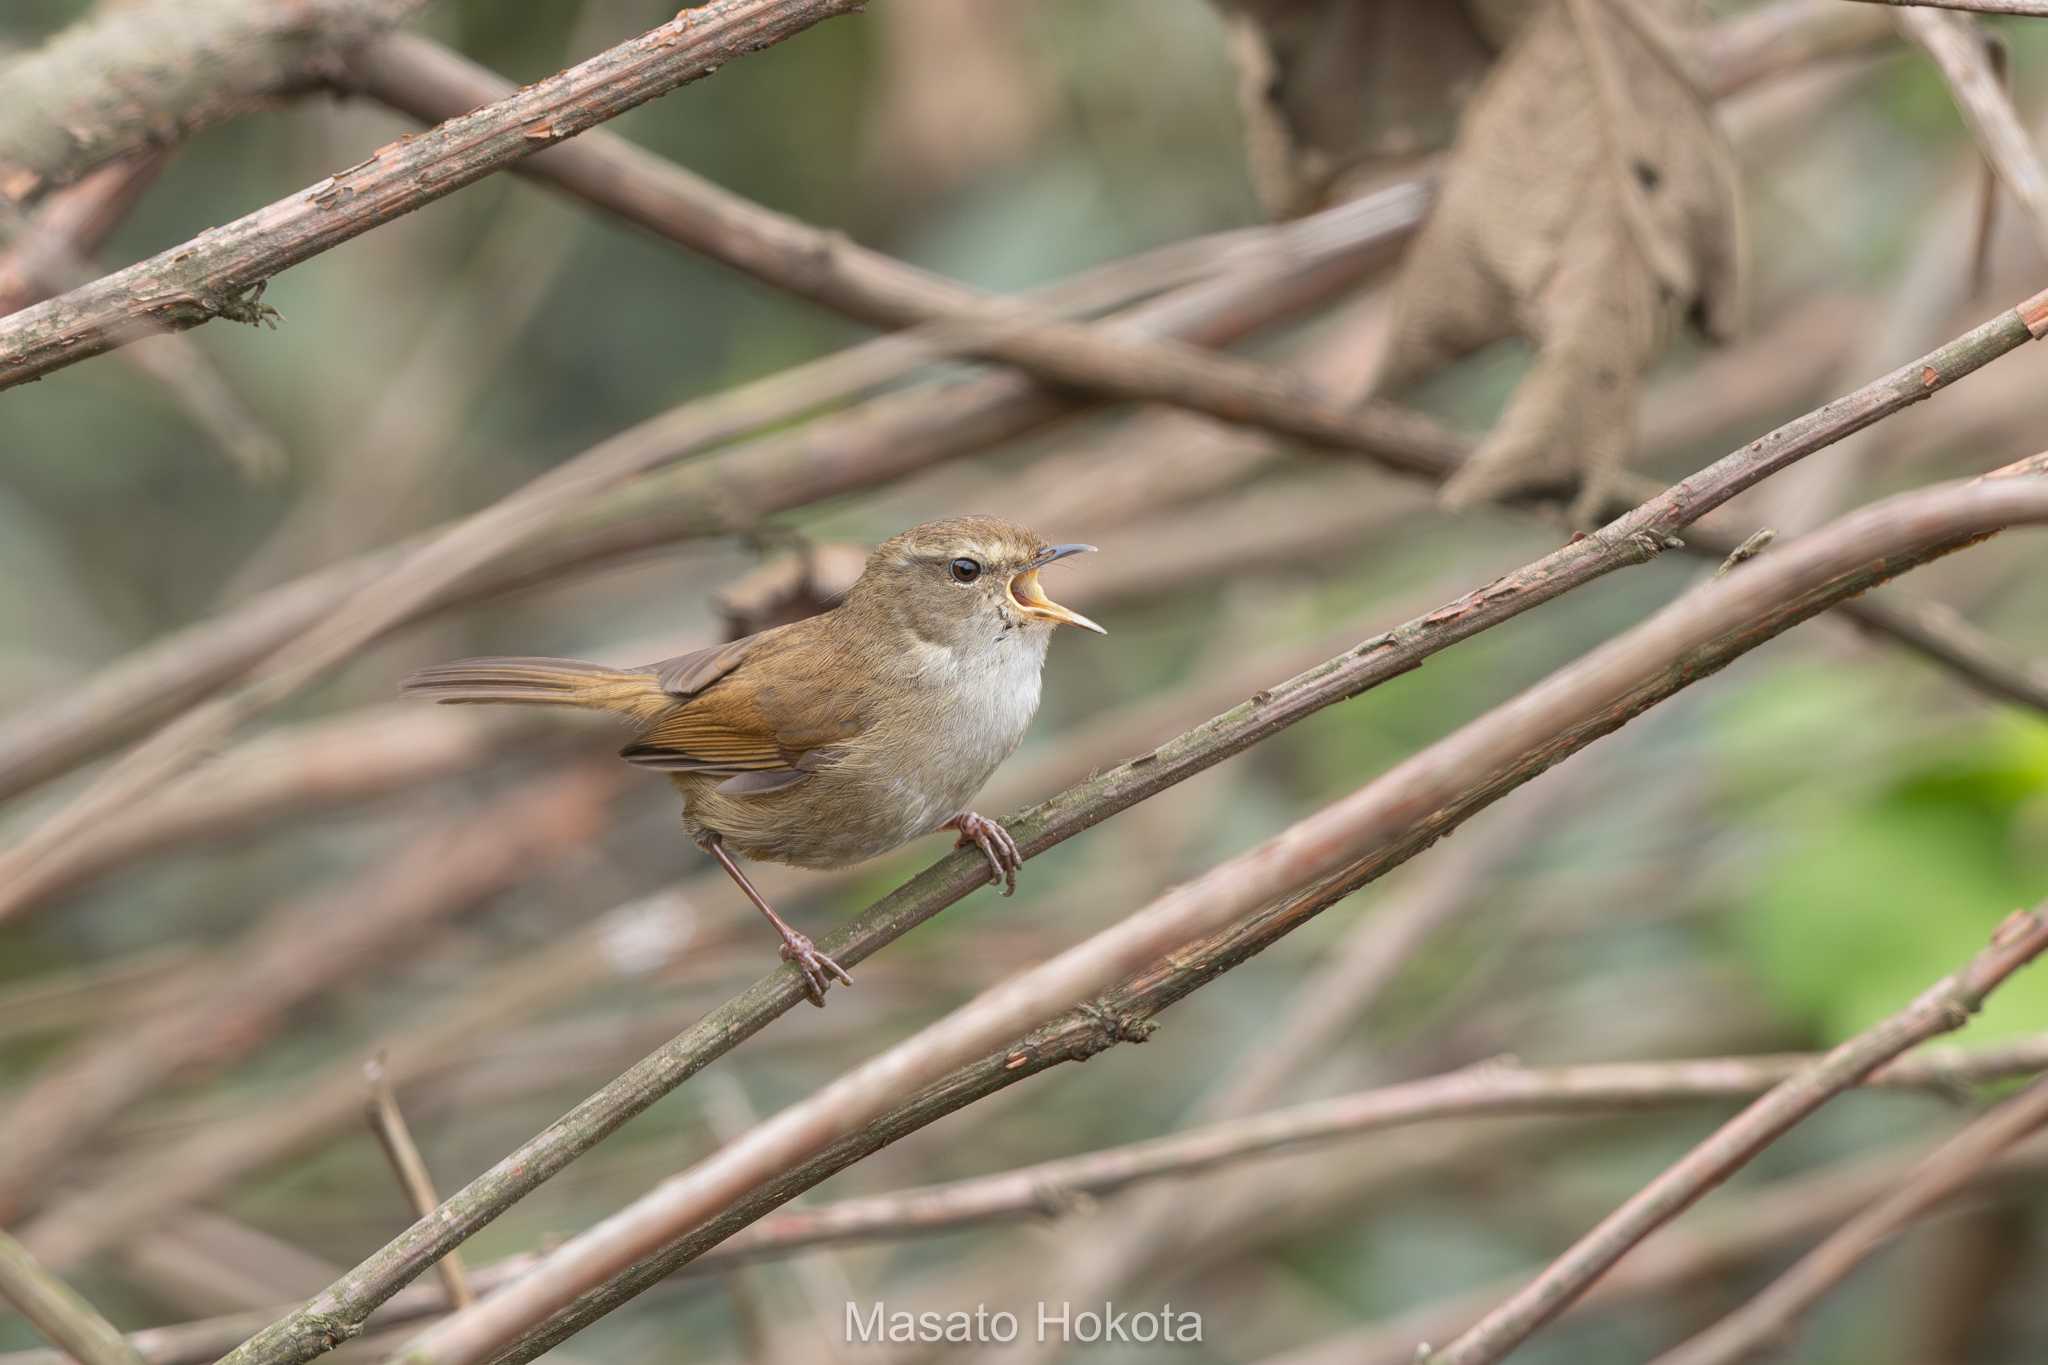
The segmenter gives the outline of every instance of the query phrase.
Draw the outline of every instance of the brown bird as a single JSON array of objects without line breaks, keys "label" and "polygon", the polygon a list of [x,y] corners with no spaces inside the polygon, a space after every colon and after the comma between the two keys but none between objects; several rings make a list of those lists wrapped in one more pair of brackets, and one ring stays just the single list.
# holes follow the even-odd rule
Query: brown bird
[{"label": "brown bird", "polygon": [[1039,703],[1042,665],[1053,629],[1063,623],[1105,634],[1099,625],[1047,598],[1037,580],[1041,568],[1094,546],[1052,544],[1000,518],[977,516],[926,523],[881,543],[841,602],[819,615],[643,667],[620,669],[568,659],[503,657],[469,659],[427,668],[405,680],[402,691],[443,702],[565,705],[618,713],[639,725],[638,739],[620,752],[630,762],[667,773],[684,798],[683,825],[779,932],[783,956],[801,970],[811,1002],[822,1007],[830,978],[850,984],[848,973],[778,915],[748,880],[733,854],[809,868],[842,868],[944,828],[980,849],[1006,895],[1013,891],[1022,853],[1002,825],[967,808],[995,768],[1015,750]]}]

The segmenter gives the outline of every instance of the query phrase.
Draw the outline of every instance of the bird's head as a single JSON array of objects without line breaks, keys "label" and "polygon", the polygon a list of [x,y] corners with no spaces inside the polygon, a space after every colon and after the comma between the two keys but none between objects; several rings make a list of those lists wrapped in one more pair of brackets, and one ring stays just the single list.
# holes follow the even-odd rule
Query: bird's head
[{"label": "bird's head", "polygon": [[921,524],[885,541],[875,549],[848,600],[873,608],[887,608],[925,639],[955,647],[985,642],[1018,631],[1044,638],[1059,624],[1074,625],[1099,634],[1106,633],[1100,625],[1050,599],[1039,584],[1039,571],[1054,561],[1095,548],[1087,545],[1052,545],[1024,528],[992,516],[967,516]]}]

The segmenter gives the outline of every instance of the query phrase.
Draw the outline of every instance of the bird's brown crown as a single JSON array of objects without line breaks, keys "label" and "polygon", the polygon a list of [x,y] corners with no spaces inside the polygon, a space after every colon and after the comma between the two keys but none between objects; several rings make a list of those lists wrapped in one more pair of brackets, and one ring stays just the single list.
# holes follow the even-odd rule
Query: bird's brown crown
[{"label": "bird's brown crown", "polygon": [[971,556],[990,566],[1022,565],[1046,546],[1043,539],[1027,529],[995,516],[967,515],[922,523],[886,540],[877,547],[870,561],[871,565],[903,566],[915,561]]}]

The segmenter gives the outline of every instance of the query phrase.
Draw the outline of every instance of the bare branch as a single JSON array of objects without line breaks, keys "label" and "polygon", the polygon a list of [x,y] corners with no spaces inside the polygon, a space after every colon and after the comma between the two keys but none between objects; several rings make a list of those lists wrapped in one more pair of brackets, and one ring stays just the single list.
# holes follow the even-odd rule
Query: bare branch
[{"label": "bare branch", "polygon": [[139,1031],[118,1019],[42,1073],[0,1119],[0,1216],[11,1218],[46,1186],[45,1176],[78,1145],[130,1104],[193,1067],[244,1053],[274,1028],[286,1011],[432,925],[526,878],[536,866],[587,839],[620,780],[608,769],[579,771],[501,800],[477,815],[432,827],[401,854],[360,879],[287,903],[247,930],[238,944],[192,973],[184,984],[186,1005],[169,1024]]},{"label": "bare branch", "polygon": [[[26,382],[126,343],[138,321],[178,331],[221,317],[254,323],[266,316],[255,295],[270,278],[288,268],[561,141],[831,17],[860,9],[859,0],[719,0],[683,11],[674,19],[495,104],[379,149],[363,161],[288,197],[85,287],[0,320],[0,389]],[[32,164],[12,174],[15,190],[33,190],[42,173]],[[186,7],[173,1],[161,7],[174,16]]]},{"label": "bare branch", "polygon": [[30,217],[36,232],[32,239],[10,241],[0,262],[0,316],[11,314],[68,286],[63,282],[53,283],[52,266],[58,264],[58,245],[73,256],[91,257],[161,171],[166,159],[161,154],[146,154],[103,167],[76,183],[50,195]]},{"label": "bare branch", "polygon": [[[66,1191],[20,1231],[23,1239],[46,1263],[70,1267],[161,1222],[175,1210],[232,1188],[236,1181],[335,1138],[360,1117],[362,1078],[353,1058],[342,1058],[292,1082],[256,1112],[234,1121],[206,1125],[183,1138],[154,1145],[113,1177]],[[662,895],[619,906],[582,931],[523,954],[476,977],[459,997],[398,1025],[379,1044],[391,1082],[404,1085],[443,1070],[497,1032],[611,981],[660,969],[685,944],[697,945],[691,907],[678,895]],[[231,1349],[254,1325],[215,1352]]]},{"label": "bare branch", "polygon": [[[417,1217],[429,1216],[440,1201],[423,1157],[413,1139],[393,1089],[382,1053],[365,1064],[364,1072],[369,1091],[364,1113]],[[460,1252],[451,1252],[436,1265],[452,1307],[463,1308],[476,1301]]]},{"label": "bare branch", "polygon": [[[778,1213],[725,1242],[692,1266],[714,1266],[820,1243],[922,1235],[995,1221],[1057,1215],[1071,1208],[1075,1197],[1111,1195],[1134,1184],[1186,1175],[1308,1144],[1333,1141],[1400,1125],[1449,1118],[1513,1114],[1623,1111],[1714,1098],[1749,1098],[1779,1084],[1820,1060],[1806,1055],[1531,1068],[1494,1064],[1204,1125],[1177,1134],[944,1184]],[[1864,1080],[1866,1086],[1948,1089],[1960,1081],[2032,1075],[2048,1067],[2048,1039],[2034,1039],[2006,1048],[1941,1050],[1889,1064]]]},{"label": "bare branch", "polygon": [[1931,8],[1985,14],[2048,17],[2048,0],[1860,0],[1861,3],[1882,4],[1903,8]]},{"label": "bare branch", "polygon": [[[1603,1305],[1636,1298],[1750,1259],[1795,1238],[1843,1220],[1896,1186],[1913,1163],[1888,1152],[1773,1184],[1714,1210],[1711,1229],[1674,1231],[1616,1268],[1587,1299]],[[1338,1361],[1410,1365],[1414,1341],[1446,1338],[1521,1282],[1513,1278],[1499,1291],[1467,1291],[1263,1365],[1318,1365]],[[786,1237],[789,1251],[807,1248],[811,1234],[831,1231],[863,1207],[878,1215],[898,1195],[884,1195],[768,1214],[755,1228],[714,1247],[680,1269],[681,1278],[717,1275],[736,1261],[778,1254],[768,1243]],[[138,1331],[128,1340],[150,1365],[209,1365],[265,1324],[290,1310],[285,1306],[268,1313],[245,1312]],[[2006,1073],[1993,1050],[1935,1048],[1897,1063],[1866,1082],[1867,1087],[1922,1064],[1951,1061],[1978,1079]],[[440,1290],[415,1284],[381,1307],[372,1325],[378,1332],[441,1314],[446,1309]],[[475,1272],[479,1287],[489,1289],[514,1281],[535,1263],[538,1254],[520,1254],[484,1265]],[[2045,1155],[2035,1144],[1977,1172],[1978,1185],[2037,1169]],[[861,1218],[877,1240],[946,1229],[920,1221],[915,1206],[898,1205],[906,1220],[894,1224]],[[1017,1216],[1059,1217],[1087,1210],[1084,1202],[1060,1198],[1055,1187]],[[0,1365],[65,1365],[58,1352],[29,1351],[0,1354]],[[1729,1059],[1762,1062],[1768,1069],[1807,1058]],[[1937,1066],[1926,1083],[1947,1085]],[[2015,1064],[2028,1045],[2018,1045],[2007,1056]],[[981,1180],[1005,1180],[1021,1172],[1004,1172]]]},{"label": "bare branch", "polygon": [[1784,1342],[1797,1320],[1902,1228],[1971,1183],[2008,1148],[2048,1123],[2048,1082],[2037,1081],[2019,1095],[1996,1108],[1937,1149],[1888,1196],[1862,1211],[1761,1293],[1712,1328],[1655,1360],[1654,1365],[1731,1365],[1754,1355],[1766,1345]]},{"label": "bare branch", "polygon": [[[1893,1192],[1914,1167],[1914,1157],[1888,1150],[1825,1167],[1814,1173],[1773,1181],[1752,1192],[1722,1200],[1642,1247],[1603,1276],[1580,1302],[1579,1311],[1618,1308],[1649,1301],[1702,1279],[1739,1269],[1794,1242],[1817,1236]],[[1354,1331],[1262,1360],[1258,1365],[1417,1365],[1417,1344],[1450,1339],[1529,1278],[1525,1273],[1430,1301]],[[2015,1194],[2035,1179],[2048,1150],[2038,1141],[1980,1172],[1979,1187],[2003,1183]],[[17,1365],[47,1365],[40,1361],[21,1361]]]},{"label": "bare branch", "polygon": [[2031,913],[2016,912],[1996,933],[1990,947],[1957,973],[1932,988],[1904,1010],[1857,1035],[1767,1093],[1630,1198],[1523,1289],[1430,1359],[1443,1365],[1480,1365],[1501,1359],[1578,1298],[1603,1273],[1644,1238],[1683,1211],[1797,1123],[1871,1071],[1931,1037],[1960,1027],[1980,1008],[1986,994],[2048,947],[2048,904]]},{"label": "bare branch", "polygon": [[2032,238],[2041,254],[2048,258],[2048,177],[1973,19],[1909,7],[1896,16],[1899,26],[1932,58],[1947,83],[1953,98],[1991,170],[2024,209]]},{"label": "bare branch", "polygon": [[0,1296],[11,1302],[49,1340],[74,1356],[84,1365],[143,1365],[143,1360],[123,1335],[74,1290],[42,1268],[16,1240],[0,1230]]},{"label": "bare branch", "polygon": [[[162,331],[157,345],[125,347],[119,357],[134,370],[152,381],[210,439],[242,474],[253,480],[275,476],[285,464],[285,447],[278,437],[268,430],[190,336]],[[17,263],[28,272],[28,287],[41,298],[88,283],[96,273],[67,240],[47,236],[41,224],[0,196],[0,236],[15,243]],[[152,330],[143,325],[138,340]],[[117,174],[126,168],[108,168]]]}]

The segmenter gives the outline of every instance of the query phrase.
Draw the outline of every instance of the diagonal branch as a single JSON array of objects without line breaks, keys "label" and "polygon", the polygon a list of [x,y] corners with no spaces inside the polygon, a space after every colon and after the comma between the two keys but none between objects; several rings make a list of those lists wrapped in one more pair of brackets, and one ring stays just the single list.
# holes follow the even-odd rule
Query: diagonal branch
[{"label": "diagonal branch", "polygon": [[[742,1261],[767,1259],[822,1245],[890,1241],[1021,1219],[1054,1218],[1085,1210],[1087,1196],[1110,1195],[1139,1183],[1182,1177],[1306,1144],[1335,1142],[1404,1124],[1513,1113],[1633,1110],[1756,1095],[1814,1059],[1797,1054],[1595,1064],[1542,1068],[1491,1066],[1296,1106],[1102,1150],[943,1184],[776,1212],[680,1268],[684,1276],[714,1275]],[[1864,1087],[1952,1093],[1958,1086],[2033,1075],[2048,1067],[2048,1039],[2030,1038],[1990,1048],[1930,1048],[1875,1072]],[[240,1313],[133,1333],[129,1342],[153,1365],[208,1365],[287,1308],[267,1315]],[[378,1331],[444,1313],[446,1297],[422,1284],[399,1293],[379,1311],[371,1326]],[[535,1263],[537,1254],[518,1254],[477,1269],[476,1282],[486,1289],[511,1282]],[[0,1365],[59,1365],[55,1357],[42,1352],[0,1353]],[[1830,1212],[1802,1209],[1801,1226]]]},{"label": "diagonal branch", "polygon": [[1930,8],[1986,14],[2048,17],[2048,0],[1860,0],[1861,3],[1884,4],[1902,8]]},{"label": "diagonal branch", "polygon": [[38,1265],[23,1246],[0,1230],[0,1297],[14,1304],[27,1319],[52,1342],[86,1365],[143,1365],[143,1360],[123,1335],[74,1290]]},{"label": "diagonal branch", "polygon": [[166,161],[162,154],[146,154],[105,166],[47,198],[30,216],[35,235],[8,241],[0,258],[0,317],[49,297],[69,282],[53,282],[54,271],[66,256],[92,257],[157,177]]},{"label": "diagonal branch", "polygon": [[[2007,525],[2048,520],[2048,459],[2025,462],[1995,478],[1898,497],[1855,514],[1739,573],[1707,583],[1646,622],[1343,799],[1031,971],[1010,979],[782,1113],[547,1257],[533,1274],[423,1333],[397,1357],[408,1365],[465,1365],[482,1360],[589,1292],[856,1131],[880,1121],[896,1103],[1153,961],[1179,962],[1189,940],[1213,934],[1304,885],[1334,884],[1344,894],[1428,847],[1492,801],[1650,707],[1838,600]],[[2048,916],[2017,918],[1995,947],[1913,1018],[1931,1027],[1848,1072],[1840,1085],[1852,1083],[1906,1046],[1963,1022],[1949,1006],[1973,1001],[2048,943]]]},{"label": "diagonal branch", "polygon": [[1875,1069],[1929,1038],[1959,1028],[1980,1009],[1987,993],[2048,947],[2048,905],[2031,913],[2015,912],[1976,959],[1899,1012],[1835,1048],[1827,1056],[1771,1090],[1635,1194],[1520,1291],[1439,1352],[1429,1354],[1433,1365],[1481,1365],[1500,1360],[1572,1303],[1632,1248],[1727,1178],[1794,1125]]},{"label": "diagonal branch", "polygon": [[1969,16],[1908,8],[1895,17],[1901,29],[1928,54],[1942,74],[1957,107],[1993,173],[2024,209],[2031,237],[2040,253],[2048,258],[2048,176],[1987,49],[1984,34]]},{"label": "diagonal branch", "polygon": [[2019,1095],[1991,1111],[1938,1148],[1891,1193],[1850,1220],[1760,1294],[1702,1334],[1658,1358],[1652,1365],[1733,1365],[1758,1353],[1764,1346],[1785,1341],[1795,1321],[1902,1228],[1975,1181],[2001,1154],[2048,1122],[2048,1081],[2037,1080]]},{"label": "diagonal branch", "polygon": [[0,320],[0,389],[25,383],[132,340],[138,323],[179,331],[221,317],[254,323],[266,316],[254,295],[272,276],[528,156],[708,74],[728,62],[793,36],[817,22],[860,9],[860,0],[713,0],[497,103],[379,149],[363,161],[282,200],[82,288]]}]

